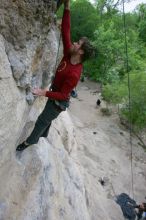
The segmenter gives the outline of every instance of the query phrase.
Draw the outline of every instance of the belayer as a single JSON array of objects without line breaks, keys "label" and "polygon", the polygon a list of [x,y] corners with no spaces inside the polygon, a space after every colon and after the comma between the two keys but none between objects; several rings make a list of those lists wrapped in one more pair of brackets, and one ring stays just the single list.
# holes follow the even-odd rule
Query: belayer
[{"label": "belayer", "polygon": [[82,37],[78,42],[71,43],[70,34],[70,4],[69,0],[64,0],[64,11],[62,21],[61,29],[63,45],[63,57],[56,71],[54,79],[51,88],[51,92],[44,89],[33,89],[33,94],[39,96],[43,96],[48,97],[48,100],[43,111],[39,116],[36,122],[33,130],[29,137],[24,142],[17,146],[16,150],[21,151],[33,144],[37,143],[40,137],[47,137],[51,123],[55,118],[57,118],[60,113],[65,110],[69,105],[69,100],[71,91],[75,88],[80,78],[82,70],[82,63],[87,59],[91,57],[94,53],[94,48],[86,37]]},{"label": "belayer", "polygon": [[131,198],[130,197],[130,196],[125,193],[121,193],[120,195],[116,196],[116,201],[118,205],[120,205],[121,208],[123,213],[124,217],[129,220],[146,220],[146,203],[142,203],[138,205],[137,204],[135,200]]}]

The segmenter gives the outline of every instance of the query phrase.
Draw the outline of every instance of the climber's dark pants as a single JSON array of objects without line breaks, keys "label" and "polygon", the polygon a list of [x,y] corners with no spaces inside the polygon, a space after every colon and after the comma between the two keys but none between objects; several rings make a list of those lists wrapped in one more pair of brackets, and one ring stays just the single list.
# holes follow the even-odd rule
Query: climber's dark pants
[{"label": "climber's dark pants", "polygon": [[51,125],[51,122],[58,117],[58,116],[62,111],[59,106],[56,105],[53,100],[48,100],[45,107],[43,111],[39,116],[35,124],[35,126],[32,132],[28,138],[26,140],[27,143],[32,144],[36,144],[38,141],[40,137],[47,137],[48,135],[49,129]]}]

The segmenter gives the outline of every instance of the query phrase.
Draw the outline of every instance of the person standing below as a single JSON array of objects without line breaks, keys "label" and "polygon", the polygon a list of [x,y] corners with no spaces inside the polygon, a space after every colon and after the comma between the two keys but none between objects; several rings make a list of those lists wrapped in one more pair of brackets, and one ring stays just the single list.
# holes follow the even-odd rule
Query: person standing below
[{"label": "person standing below", "polygon": [[43,111],[39,116],[36,122],[33,130],[29,137],[22,143],[17,146],[16,150],[21,151],[33,144],[37,143],[40,137],[47,137],[49,130],[52,121],[57,118],[60,113],[67,108],[69,104],[69,100],[71,91],[75,88],[80,78],[82,70],[82,63],[87,59],[91,57],[94,53],[94,48],[86,37],[82,37],[78,42],[71,43],[70,34],[70,4],[69,0],[64,0],[64,11],[62,21],[61,29],[63,45],[63,57],[56,71],[54,79],[51,88],[51,92],[44,89],[33,89],[33,94],[38,96],[42,96],[49,97],[45,107]]}]

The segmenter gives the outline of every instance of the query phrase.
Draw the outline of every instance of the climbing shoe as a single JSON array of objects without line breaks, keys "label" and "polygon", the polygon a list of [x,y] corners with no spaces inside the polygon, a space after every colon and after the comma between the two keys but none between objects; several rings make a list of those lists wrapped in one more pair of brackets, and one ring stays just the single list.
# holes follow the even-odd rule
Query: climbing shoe
[{"label": "climbing shoe", "polygon": [[17,146],[16,151],[22,151],[31,145],[29,144],[27,144],[24,142],[22,143],[21,144]]}]

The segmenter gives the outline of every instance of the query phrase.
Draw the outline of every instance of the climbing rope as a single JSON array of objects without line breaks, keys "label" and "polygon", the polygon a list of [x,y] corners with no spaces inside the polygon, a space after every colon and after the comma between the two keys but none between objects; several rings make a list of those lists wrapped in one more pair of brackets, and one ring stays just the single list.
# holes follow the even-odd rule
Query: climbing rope
[{"label": "climbing rope", "polygon": [[60,45],[61,41],[61,32],[60,30],[59,36],[59,40],[58,45],[56,58],[54,70],[54,75],[57,69],[57,62],[59,54]]},{"label": "climbing rope", "polygon": [[54,79],[57,68],[57,64],[59,53],[60,44],[61,40],[61,31],[59,34],[59,39],[57,51],[55,63],[54,69],[54,73],[51,80],[51,85],[49,89],[50,91],[52,88],[52,83]]},{"label": "climbing rope", "polygon": [[124,32],[125,48],[125,53],[126,57],[125,58],[125,62],[126,70],[128,78],[128,99],[129,109],[130,123],[129,127],[130,139],[130,153],[131,169],[131,182],[132,196],[134,200],[134,187],[133,170],[133,155],[132,138],[132,121],[131,104],[131,92],[130,81],[129,66],[128,49],[127,38],[126,21],[125,11],[125,7],[124,0],[122,1],[123,9],[123,18],[124,28]]}]

